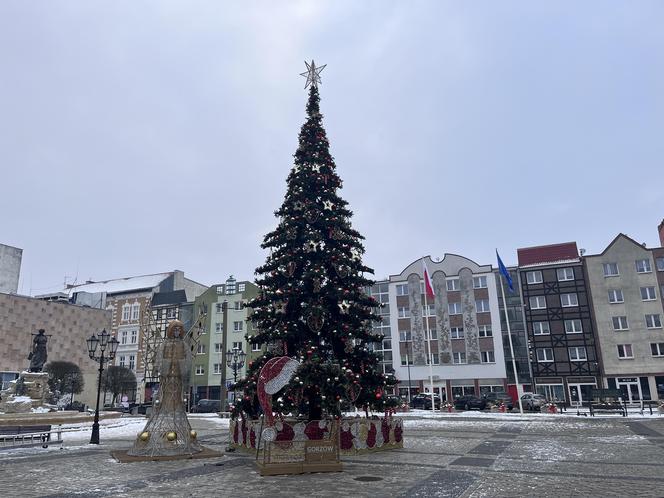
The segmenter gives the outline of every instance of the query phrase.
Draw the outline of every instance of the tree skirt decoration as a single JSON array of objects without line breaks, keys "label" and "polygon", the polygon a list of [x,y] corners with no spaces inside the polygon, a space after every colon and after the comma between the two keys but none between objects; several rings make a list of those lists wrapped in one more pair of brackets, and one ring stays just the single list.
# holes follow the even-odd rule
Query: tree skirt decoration
[{"label": "tree skirt decoration", "polygon": [[[399,417],[386,416],[381,418],[370,418],[358,417],[341,419],[339,425],[339,441],[341,454],[347,455],[393,449],[403,448],[403,420]],[[282,421],[277,421],[275,425],[276,433],[275,442],[285,449],[292,447],[293,441],[309,441],[322,440],[329,437],[331,428],[330,421],[313,421],[309,422],[286,419]],[[261,420],[251,420],[233,419],[230,423],[231,447],[247,451],[256,450],[256,444],[249,439],[242,439],[242,433],[249,429],[258,432],[261,424]]]}]

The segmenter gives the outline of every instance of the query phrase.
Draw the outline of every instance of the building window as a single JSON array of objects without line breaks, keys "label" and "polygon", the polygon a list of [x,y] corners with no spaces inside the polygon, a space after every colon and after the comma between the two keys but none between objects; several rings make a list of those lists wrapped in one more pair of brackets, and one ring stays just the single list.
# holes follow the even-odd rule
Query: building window
[{"label": "building window", "polygon": [[650,344],[651,348],[652,356],[656,357],[660,357],[664,356],[664,343],[652,343]]},{"label": "building window", "polygon": [[656,258],[656,267],[658,271],[664,271],[664,257],[660,257]]},{"label": "building window", "polygon": [[450,335],[451,339],[463,339],[464,337],[464,331],[463,327],[451,327],[450,330]]},{"label": "building window", "polygon": [[213,373],[219,375],[217,374],[221,374],[222,368],[222,364],[218,363],[214,363],[216,364],[213,364]]},{"label": "building window", "polygon": [[205,374],[205,370],[203,365],[197,365],[196,367],[195,374],[198,375],[203,375]]},{"label": "building window", "polygon": [[124,304],[122,307],[122,321],[130,321],[131,305],[128,304]]},{"label": "building window", "polygon": [[491,325],[480,325],[478,328],[478,333],[479,337],[492,337],[492,330]]},{"label": "building window", "polygon": [[619,274],[618,264],[616,263],[604,263],[603,265],[604,277],[618,276]]},{"label": "building window", "polygon": [[485,276],[476,276],[478,277],[473,277],[473,287],[476,289],[486,288],[488,287],[487,282],[487,277]]},{"label": "building window", "polygon": [[623,293],[621,289],[610,289],[608,292],[608,297],[609,303],[620,303],[624,302],[624,300]]},{"label": "building window", "polygon": [[401,355],[401,364],[402,366],[413,365],[413,358],[406,354],[405,355]]},{"label": "building window", "polygon": [[570,281],[574,280],[574,269],[572,268],[559,268],[561,269],[557,269],[557,280],[560,281]]},{"label": "building window", "polygon": [[241,321],[234,321],[233,327],[235,332],[238,332],[243,330],[243,322]]},{"label": "building window", "polygon": [[205,354],[206,350],[205,349],[205,344],[201,343],[199,343],[197,347],[197,354]]},{"label": "building window", "polygon": [[564,320],[565,329],[565,333],[569,334],[583,333],[582,326],[582,321],[579,319],[573,319],[571,320]]},{"label": "building window", "polygon": [[215,325],[215,332],[220,333],[222,332],[223,323],[221,322],[216,322]]},{"label": "building window", "polygon": [[412,340],[412,332],[410,331],[399,331],[399,341],[402,342],[408,342]]},{"label": "building window", "polygon": [[545,296],[534,296],[529,298],[529,300],[530,308],[534,310],[535,309],[546,309],[546,300]]},{"label": "building window", "polygon": [[177,308],[169,308],[167,311],[167,319],[176,319],[177,317]]},{"label": "building window", "polygon": [[232,345],[232,349],[235,349],[242,350],[242,342],[233,342]]},{"label": "building window", "polygon": [[407,307],[399,307],[398,310],[398,317],[401,318],[410,318],[410,309]]},{"label": "building window", "polygon": [[437,330],[434,328],[432,329],[430,329],[428,335],[425,330],[425,335],[431,336],[426,338],[428,339],[426,340],[437,340],[438,336],[437,334]]},{"label": "building window", "polygon": [[131,320],[135,321],[139,319],[140,313],[140,303],[135,303],[132,305],[131,314]]},{"label": "building window", "polygon": [[252,344],[251,346],[251,350],[252,352],[256,352],[261,351],[261,345],[259,344]]},{"label": "building window", "polygon": [[646,324],[647,328],[651,329],[654,328],[660,328],[662,327],[660,315],[658,314],[646,314],[645,317]]},{"label": "building window", "polygon": [[[430,355],[433,359],[433,365],[437,365],[440,364],[439,358],[439,354],[437,353],[431,353],[431,355]],[[426,358],[426,363],[428,366],[430,362],[429,359],[429,355],[427,355]]]},{"label": "building window", "polygon": [[121,333],[121,337],[120,344],[125,345],[123,344],[127,344],[128,338],[128,331],[122,331]]},{"label": "building window", "polygon": [[128,368],[132,370],[136,369],[135,368],[135,355],[129,355],[129,361]]},{"label": "building window", "polygon": [[449,303],[448,306],[449,315],[457,315],[462,314],[462,307],[460,302],[457,302],[453,303]]},{"label": "building window", "polygon": [[629,359],[633,358],[632,345],[630,344],[618,344],[617,346],[618,358],[621,359]]},{"label": "building window", "polygon": [[656,298],[656,291],[654,286],[651,286],[647,287],[642,287],[640,288],[641,296],[642,300],[645,301],[655,300]]},{"label": "building window", "polygon": [[465,364],[466,362],[466,356],[465,352],[454,352],[452,357],[453,361],[453,364]]},{"label": "building window", "polygon": [[538,284],[543,282],[543,278],[542,273],[541,271],[531,271],[526,273],[526,277],[528,285],[529,284]]},{"label": "building window", "polygon": [[223,303],[216,303],[215,305],[216,313],[222,313],[223,309]]},{"label": "building window", "polygon": [[219,296],[220,295],[224,293],[223,285],[220,285],[216,287],[216,292]]},{"label": "building window", "polygon": [[476,305],[476,310],[478,313],[483,312],[488,312],[490,311],[489,306],[489,300],[487,299],[483,299],[479,300],[474,301]]},{"label": "building window", "polygon": [[118,366],[124,367],[126,363],[126,356],[122,355],[124,356],[119,356]]},{"label": "building window", "polygon": [[234,304],[234,310],[238,311],[243,309],[243,302],[241,301],[235,301]]},{"label": "building window", "polygon": [[238,290],[238,292],[244,292],[246,288],[246,284],[244,283],[239,283],[237,288]]},{"label": "building window", "polygon": [[396,287],[396,295],[399,296],[404,296],[408,295],[409,291],[409,289],[408,284],[397,284]]},{"label": "building window", "polygon": [[568,347],[569,357],[570,361],[587,361],[586,351],[585,347]]},{"label": "building window", "polygon": [[551,348],[538,348],[537,350],[536,348],[537,361],[541,363],[548,362],[553,362],[554,360],[553,349]]},{"label": "building window", "polygon": [[422,310],[423,316],[435,316],[434,304],[427,304],[429,305],[424,305],[422,306]]},{"label": "building window", "polygon": [[651,266],[650,261],[649,259],[642,259],[640,260],[636,260],[635,263],[637,273],[650,273],[652,270]]},{"label": "building window", "polygon": [[136,330],[132,330],[131,333],[131,344],[136,344],[137,342],[138,331]]},{"label": "building window", "polygon": [[448,279],[446,282],[446,287],[448,291],[458,291],[460,288],[460,283],[458,278],[453,278],[455,279]]},{"label": "building window", "polygon": [[567,294],[561,294],[560,298],[562,307],[574,307],[578,306],[578,298],[576,293],[571,293]]},{"label": "building window", "polygon": [[550,325],[548,321],[542,321],[538,322],[533,322],[533,334],[536,335],[549,335],[550,333]]},{"label": "building window", "polygon": [[614,316],[613,318],[612,316],[612,321],[614,330],[628,330],[628,324],[627,317],[625,316]]},{"label": "building window", "polygon": [[214,343],[214,352],[217,353],[221,353],[223,352],[222,345],[221,343]]},{"label": "building window", "polygon": [[481,362],[484,363],[495,363],[495,358],[494,351],[482,351],[481,354]]}]

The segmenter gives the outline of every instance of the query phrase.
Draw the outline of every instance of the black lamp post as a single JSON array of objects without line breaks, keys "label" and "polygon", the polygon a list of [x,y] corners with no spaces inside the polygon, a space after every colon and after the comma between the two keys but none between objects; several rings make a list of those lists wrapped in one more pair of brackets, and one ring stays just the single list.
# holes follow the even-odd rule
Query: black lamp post
[{"label": "black lamp post", "polygon": [[235,347],[233,349],[226,352],[226,360],[227,366],[233,370],[234,379],[233,392],[233,404],[236,400],[236,389],[235,385],[237,382],[237,376],[238,372],[244,365],[246,355],[241,348]]},{"label": "black lamp post", "polygon": [[[86,342],[88,347],[89,357],[94,360],[99,362],[98,377],[98,386],[95,415],[90,442],[90,444],[99,444],[99,408],[102,374],[104,367],[104,362],[108,362],[114,359],[119,343],[115,337],[111,338],[105,329],[99,335],[92,334]],[[96,353],[99,348],[99,354]]]}]

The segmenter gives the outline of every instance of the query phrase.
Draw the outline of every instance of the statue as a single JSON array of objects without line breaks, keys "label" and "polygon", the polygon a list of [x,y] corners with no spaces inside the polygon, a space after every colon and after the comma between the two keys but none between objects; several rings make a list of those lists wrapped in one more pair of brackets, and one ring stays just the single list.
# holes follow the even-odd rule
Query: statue
[{"label": "statue", "polygon": [[33,348],[28,357],[30,361],[29,372],[41,372],[43,367],[47,360],[47,346],[48,338],[45,334],[45,329],[39,329],[33,340]]},{"label": "statue", "polygon": [[185,411],[184,396],[188,391],[191,366],[191,352],[189,341],[186,337],[183,323],[177,319],[169,323],[166,334],[157,354],[157,362],[160,374],[160,383],[158,392],[153,402],[153,410],[146,425],[127,454],[131,456],[163,456],[190,455],[201,452],[203,448],[198,441],[196,431],[192,430]]}]

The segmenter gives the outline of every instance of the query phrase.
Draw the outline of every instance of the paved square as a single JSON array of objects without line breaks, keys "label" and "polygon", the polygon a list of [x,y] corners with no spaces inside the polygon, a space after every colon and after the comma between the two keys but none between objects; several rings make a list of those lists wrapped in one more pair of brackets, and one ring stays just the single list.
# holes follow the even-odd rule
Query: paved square
[{"label": "paved square", "polygon": [[[140,430],[146,420],[130,417],[105,423],[101,429],[101,446],[86,445],[89,431],[75,430],[64,434],[64,447],[37,448],[18,450],[0,450],[0,488],[5,496],[28,497],[118,497],[122,496],[173,497],[252,496],[293,497],[297,496],[408,497],[481,497],[532,496],[544,497],[591,496],[662,496],[664,487],[664,417],[648,419],[600,418],[594,419],[557,416],[465,419],[460,417],[435,419],[405,416],[405,449],[344,458],[344,473],[292,476],[260,477],[255,469],[253,456],[245,453],[229,453],[220,458],[163,462],[117,463],[110,457],[109,450],[129,447],[134,434]],[[206,446],[223,452],[227,438],[227,420],[210,417],[192,417],[191,421]]]}]

